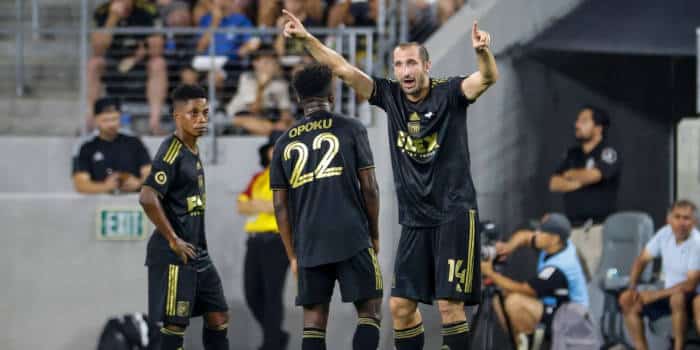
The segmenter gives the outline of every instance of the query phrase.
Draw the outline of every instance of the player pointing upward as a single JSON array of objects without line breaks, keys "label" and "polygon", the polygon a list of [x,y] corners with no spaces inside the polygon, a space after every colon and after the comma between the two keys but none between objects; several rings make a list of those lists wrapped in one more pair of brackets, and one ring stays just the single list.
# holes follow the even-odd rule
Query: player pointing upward
[{"label": "player pointing upward", "polygon": [[300,39],[312,56],[321,63],[327,65],[360,95],[387,112],[390,149],[399,207],[399,220],[403,228],[396,259],[392,292],[391,309],[395,331],[395,345],[398,350],[421,349],[424,343],[422,320],[416,302],[431,304],[437,298],[442,320],[443,349],[465,349],[468,345],[468,327],[463,305],[479,303],[480,294],[480,276],[476,194],[471,177],[466,124],[466,109],[497,80],[498,74],[495,59],[489,49],[490,35],[478,29],[477,22],[473,24],[471,36],[478,63],[478,71],[467,77],[437,79],[429,77],[430,63],[427,50],[418,43],[401,44],[393,50],[393,64],[396,81],[368,76],[310,34],[294,15],[285,10],[288,20],[284,29],[284,36]]}]

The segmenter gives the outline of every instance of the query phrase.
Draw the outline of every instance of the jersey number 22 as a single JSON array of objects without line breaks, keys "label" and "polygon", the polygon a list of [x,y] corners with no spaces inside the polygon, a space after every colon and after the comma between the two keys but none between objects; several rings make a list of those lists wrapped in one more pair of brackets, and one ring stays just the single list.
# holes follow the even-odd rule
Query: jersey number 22
[{"label": "jersey number 22", "polygon": [[337,176],[341,174],[343,169],[342,167],[329,167],[332,161],[339,151],[340,143],[337,137],[333,133],[326,132],[318,135],[313,139],[312,148],[314,151],[322,149],[323,143],[328,143],[329,147],[323,156],[313,172],[302,174],[308,160],[309,152],[307,145],[299,141],[295,141],[290,143],[285,147],[283,155],[285,161],[291,160],[292,152],[297,152],[298,156],[294,165],[290,178],[290,184],[292,188],[296,188],[314,180],[327,177]]}]

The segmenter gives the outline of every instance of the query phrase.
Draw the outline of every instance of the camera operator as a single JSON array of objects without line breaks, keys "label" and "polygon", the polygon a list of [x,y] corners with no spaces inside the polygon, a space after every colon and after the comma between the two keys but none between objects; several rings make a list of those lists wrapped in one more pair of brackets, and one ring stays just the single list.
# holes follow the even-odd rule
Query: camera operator
[{"label": "camera operator", "polygon": [[[507,243],[496,243],[496,251],[499,257],[505,257],[520,247],[530,246],[540,251],[537,266],[537,276],[525,282],[516,281],[494,271],[492,261],[481,262],[481,270],[484,278],[490,278],[503,292],[505,300],[502,305],[498,296],[494,297],[493,307],[503,328],[506,329],[506,315],[510,324],[516,345],[523,335],[533,334],[539,323],[544,323],[548,333],[554,313],[559,306],[566,302],[578,303],[587,307],[589,302],[584,274],[574,246],[569,240],[571,225],[563,214],[553,213],[544,216],[536,231],[524,230],[516,232]],[[502,309],[501,305],[505,306],[505,314]]]}]

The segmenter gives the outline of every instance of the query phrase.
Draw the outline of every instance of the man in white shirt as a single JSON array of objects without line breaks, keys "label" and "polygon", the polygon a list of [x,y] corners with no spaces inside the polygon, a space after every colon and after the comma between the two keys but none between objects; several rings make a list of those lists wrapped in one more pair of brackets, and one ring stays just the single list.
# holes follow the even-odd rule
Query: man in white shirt
[{"label": "man in white shirt", "polygon": [[[691,201],[679,200],[672,205],[667,216],[667,225],[661,228],[647,244],[632,266],[630,277],[630,284],[627,290],[622,293],[619,299],[626,326],[637,350],[644,350],[648,348],[644,332],[644,325],[642,317],[646,316],[653,320],[671,314],[673,327],[674,349],[678,350],[683,349],[687,324],[688,310],[692,311],[697,327],[700,331],[700,298],[696,298],[696,288],[700,279],[700,234],[695,227],[696,223],[696,207]],[[647,263],[659,256],[661,257],[665,281],[663,290],[636,291],[638,280]]]}]

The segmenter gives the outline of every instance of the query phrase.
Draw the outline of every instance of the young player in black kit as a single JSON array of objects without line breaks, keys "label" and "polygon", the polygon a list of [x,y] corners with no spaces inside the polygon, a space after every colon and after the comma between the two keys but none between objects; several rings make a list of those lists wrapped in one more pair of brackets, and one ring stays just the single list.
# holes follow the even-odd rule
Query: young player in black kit
[{"label": "young player in black kit", "polygon": [[329,67],[316,64],[305,68],[295,75],[293,83],[305,115],[277,140],[271,164],[270,185],[274,192],[273,199],[278,227],[293,271],[297,278],[298,295],[295,303],[304,307],[304,328],[302,350],[315,350],[326,349],[325,334],[330,302],[336,279],[339,283],[343,302],[354,302],[358,315],[358,323],[353,340],[353,350],[377,349],[379,339],[380,313],[383,288],[382,278],[376,254],[379,248],[378,225],[379,199],[373,160],[366,130],[357,120],[346,118],[332,113],[332,73]]},{"label": "young player in black kit", "polygon": [[395,264],[394,282],[390,304],[393,320],[396,350],[422,349],[424,341],[422,319],[417,307],[418,302],[431,304],[437,298],[442,321],[443,349],[466,349],[469,341],[464,305],[480,303],[480,279],[478,225],[476,195],[471,177],[466,124],[466,108],[498,79],[498,73],[494,57],[489,50],[490,35],[478,29],[476,22],[473,23],[471,36],[477,59],[479,70],[467,77],[436,79],[429,77],[430,63],[427,50],[417,42],[397,46],[393,53],[393,64],[396,81],[368,76],[311,35],[297,18],[285,10],[288,20],[284,29],[284,34],[302,41],[311,55],[322,64],[326,64],[361,96],[386,111],[392,164],[399,206],[399,222],[403,227]]},{"label": "young player in black kit", "polygon": [[209,107],[205,91],[198,86],[182,85],[172,92],[173,114],[176,126],[176,133],[163,141],[152,163],[152,169],[141,191],[140,202],[145,212],[156,228],[148,243],[146,262],[148,273],[149,315],[157,322],[162,322],[160,349],[182,349],[184,330],[192,317],[204,315],[203,345],[206,350],[223,350],[229,348],[227,336],[228,318],[227,307],[220,278],[208,254],[204,227],[206,199],[204,174],[196,140],[207,131]]}]

